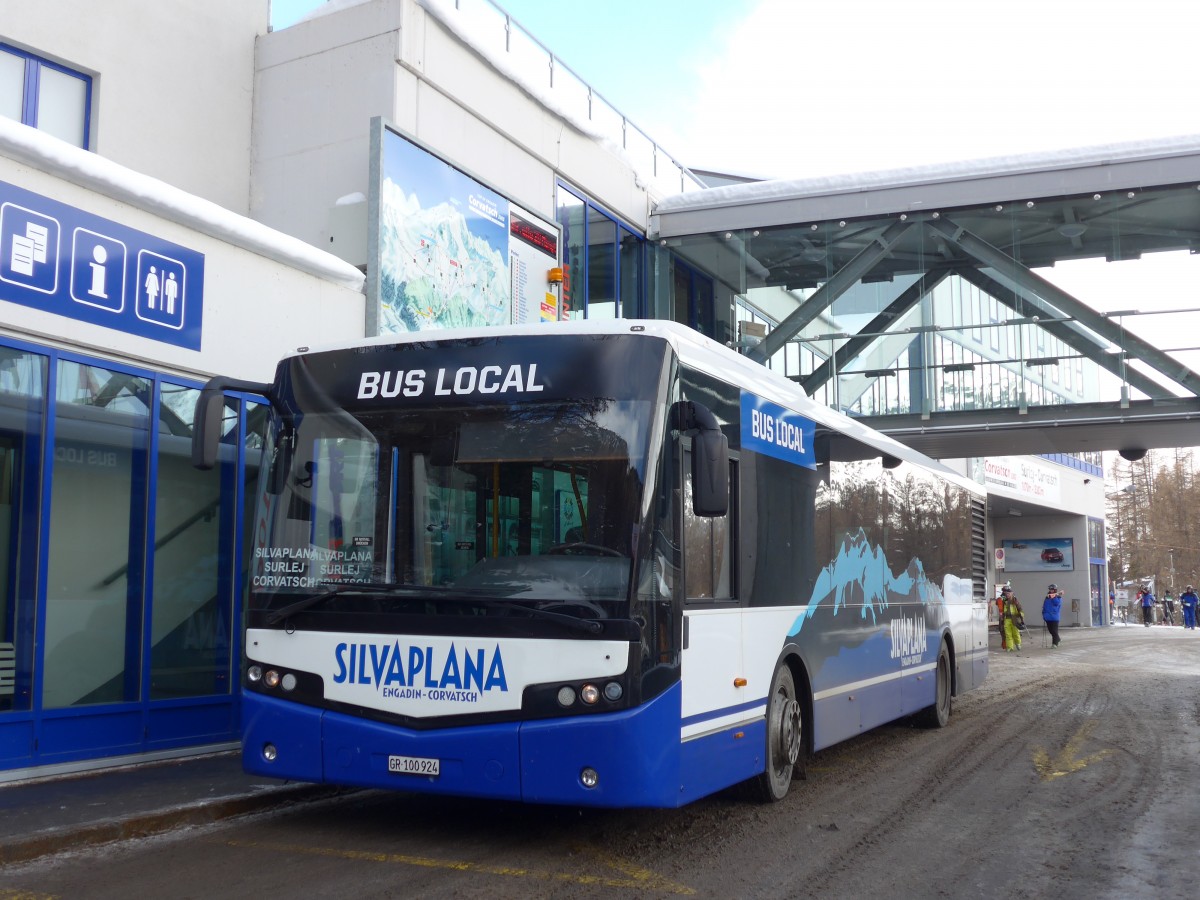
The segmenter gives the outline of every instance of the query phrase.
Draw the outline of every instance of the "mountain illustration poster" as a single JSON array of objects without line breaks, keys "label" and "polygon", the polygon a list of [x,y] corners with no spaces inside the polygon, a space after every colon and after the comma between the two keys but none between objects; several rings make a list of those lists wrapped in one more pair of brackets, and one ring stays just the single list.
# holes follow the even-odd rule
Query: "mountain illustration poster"
[{"label": "mountain illustration poster", "polygon": [[554,227],[519,209],[520,235],[533,228],[543,239],[535,253],[541,256],[532,267],[524,262],[530,253],[529,240],[518,242],[512,235],[513,207],[506,198],[396,133],[385,129],[381,157],[378,234],[379,260],[379,334],[459,327],[490,326],[526,320],[528,308],[540,309],[546,298],[543,291],[530,300],[524,297],[530,267],[546,272],[557,260],[557,234]]}]

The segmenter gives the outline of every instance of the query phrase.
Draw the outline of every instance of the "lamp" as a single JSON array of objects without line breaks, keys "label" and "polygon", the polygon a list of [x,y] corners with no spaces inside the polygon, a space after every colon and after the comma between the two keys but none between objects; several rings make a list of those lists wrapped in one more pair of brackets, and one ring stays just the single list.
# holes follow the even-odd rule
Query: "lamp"
[{"label": "lamp", "polygon": [[1086,224],[1078,222],[1065,222],[1057,227],[1058,233],[1062,236],[1069,239],[1074,239],[1080,237],[1087,231],[1088,227]]}]

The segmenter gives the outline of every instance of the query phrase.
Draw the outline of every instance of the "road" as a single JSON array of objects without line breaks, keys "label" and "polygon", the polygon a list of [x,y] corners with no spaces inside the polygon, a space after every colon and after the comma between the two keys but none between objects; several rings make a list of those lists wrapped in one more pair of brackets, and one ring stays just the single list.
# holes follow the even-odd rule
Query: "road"
[{"label": "road", "polygon": [[956,700],[951,723],[942,731],[889,725],[812,757],[807,775],[780,804],[759,806],[728,792],[677,811],[597,811],[430,798],[370,791],[93,850],[73,852],[0,871],[0,898],[204,898],[264,896],[323,898],[701,897],[706,898],[1052,898],[1064,900],[1193,898],[1200,878],[1200,632],[1166,627],[1117,626],[1105,629],[1066,629],[1061,650],[1043,649],[1035,631],[1020,654],[993,651],[986,685]]}]

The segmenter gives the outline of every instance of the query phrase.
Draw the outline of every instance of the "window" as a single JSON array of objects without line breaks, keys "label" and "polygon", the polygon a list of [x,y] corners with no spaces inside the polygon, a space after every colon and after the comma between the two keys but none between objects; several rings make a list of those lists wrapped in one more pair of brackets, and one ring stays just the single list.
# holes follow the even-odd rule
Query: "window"
[{"label": "window", "polygon": [[151,384],[148,378],[60,359],[58,369],[54,448],[55,470],[51,495],[45,632],[44,706],[48,709],[141,699],[140,663],[143,611],[141,587],[145,561],[145,521]]},{"label": "window", "polygon": [[692,512],[691,449],[687,448],[684,459],[684,492],[683,505],[686,575],[686,587],[689,600],[722,600],[733,598],[732,582],[733,544],[732,521],[736,500],[733,488],[736,484],[735,470],[731,462],[729,513],[720,517],[699,517]]},{"label": "window", "polygon": [[75,146],[88,149],[88,140],[92,79],[87,76],[0,43],[0,115],[42,130]]},{"label": "window", "polygon": [[153,547],[150,670],[150,698],[161,699],[222,694],[230,692],[233,642],[231,633],[233,592],[227,578],[232,571],[232,504],[228,504],[229,483],[234,476],[235,460],[227,453],[212,471],[201,471],[190,465],[191,423],[200,390],[163,382],[158,407],[157,478],[154,490]]},{"label": "window", "polygon": [[564,306],[570,319],[606,319],[638,316],[644,308],[645,280],[645,243],[643,238],[607,212],[560,183],[558,187],[557,219],[563,229],[563,264],[566,278],[563,285]]}]

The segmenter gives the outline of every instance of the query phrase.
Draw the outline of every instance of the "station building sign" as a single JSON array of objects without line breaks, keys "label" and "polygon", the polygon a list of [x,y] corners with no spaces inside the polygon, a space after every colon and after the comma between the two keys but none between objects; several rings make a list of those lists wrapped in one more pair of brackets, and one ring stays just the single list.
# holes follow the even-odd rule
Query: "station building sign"
[{"label": "station building sign", "polygon": [[137,336],[197,351],[201,349],[203,301],[204,254],[0,181],[0,299]]}]

